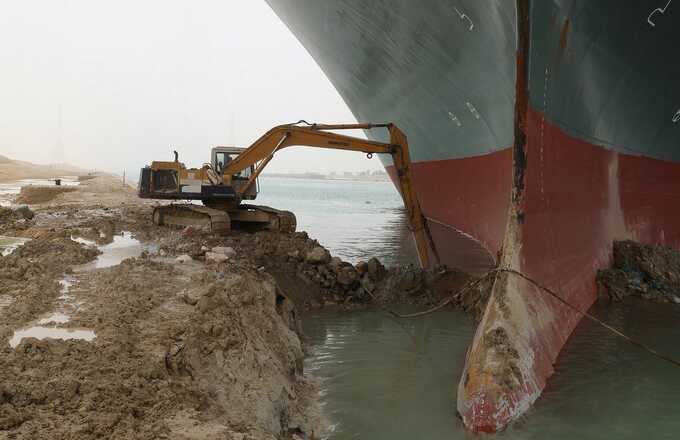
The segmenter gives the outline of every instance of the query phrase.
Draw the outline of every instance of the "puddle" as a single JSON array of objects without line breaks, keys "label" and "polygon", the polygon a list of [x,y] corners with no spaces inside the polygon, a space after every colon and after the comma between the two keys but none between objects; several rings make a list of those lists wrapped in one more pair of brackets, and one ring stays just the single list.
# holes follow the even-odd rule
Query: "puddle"
[{"label": "puddle", "polygon": [[82,244],[86,246],[97,246],[96,242],[94,241],[79,237],[73,237],[72,235],[71,240],[73,241]]},{"label": "puddle", "polygon": [[[60,328],[55,326],[69,322],[70,316],[66,312],[77,310],[78,304],[73,304],[74,297],[70,293],[76,278],[72,276],[67,276],[59,281],[61,287],[59,299],[61,303],[57,305],[57,310],[38,321],[37,325],[15,331],[9,343],[12,348],[18,346],[23,338],[31,337],[39,339],[49,338],[56,339],[76,339],[88,341],[92,341],[96,336],[94,332],[90,330]],[[133,238],[130,232],[124,230],[121,234],[113,236],[112,242],[106,245],[99,246],[93,241],[77,237],[71,237],[72,240],[87,246],[95,246],[102,252],[95,261],[74,268],[74,272],[85,272],[91,270],[110,267],[118,265],[126,258],[139,257],[144,249],[140,241]],[[53,326],[45,326],[49,324]]]},{"label": "puddle", "polygon": [[93,241],[77,237],[71,237],[72,240],[87,246],[97,246],[101,253],[95,261],[85,264],[75,268],[74,272],[80,272],[115,266],[119,264],[126,258],[135,258],[140,256],[144,248],[140,241],[132,237],[131,233],[127,231],[123,231],[120,235],[113,236],[113,241],[107,245],[99,246]]},{"label": "puddle", "polygon": [[94,332],[89,330],[81,330],[65,329],[40,326],[35,326],[16,331],[10,340],[9,343],[12,348],[16,348],[24,338],[35,338],[41,340],[47,338],[54,339],[71,340],[75,339],[80,340],[90,341],[94,340],[96,336]]},{"label": "puddle", "polygon": [[16,237],[0,236],[0,255],[5,256],[9,255],[20,246],[21,246],[31,239]]},{"label": "puddle", "polygon": [[72,295],[69,295],[70,289],[74,283],[74,279],[70,276],[66,276],[66,277],[60,280],[59,283],[62,287],[60,291],[60,295],[57,299],[63,300],[67,300],[72,299]]},{"label": "puddle", "polygon": [[55,323],[53,324],[62,324],[66,323],[70,321],[70,317],[62,312],[54,312],[49,316],[38,321],[38,324],[43,325]]}]

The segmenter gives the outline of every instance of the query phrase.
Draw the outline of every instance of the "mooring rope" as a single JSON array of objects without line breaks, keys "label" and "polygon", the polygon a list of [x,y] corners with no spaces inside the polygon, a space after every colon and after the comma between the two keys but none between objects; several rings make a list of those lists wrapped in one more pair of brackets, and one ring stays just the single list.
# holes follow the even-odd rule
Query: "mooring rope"
[{"label": "mooring rope", "polygon": [[464,293],[478,285],[492,275],[496,275],[500,273],[506,273],[517,276],[527,281],[536,287],[541,291],[547,293],[569,308],[599,325],[621,338],[654,356],[668,362],[677,367],[680,367],[680,362],[668,355],[662,353],[633,338],[589,313],[571,304],[550,288],[542,285],[530,277],[516,270],[507,268],[497,268],[489,271],[479,278],[471,281],[437,305],[427,310],[410,314],[401,314],[379,303],[374,293],[369,290],[366,286],[362,286],[372,299],[385,311],[395,317],[404,319],[408,319],[422,317],[438,311],[458,298]]}]

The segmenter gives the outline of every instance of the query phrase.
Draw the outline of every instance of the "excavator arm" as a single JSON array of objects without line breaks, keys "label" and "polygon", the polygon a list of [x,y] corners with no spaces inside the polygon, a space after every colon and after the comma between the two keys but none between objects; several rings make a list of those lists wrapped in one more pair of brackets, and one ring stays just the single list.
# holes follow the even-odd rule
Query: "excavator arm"
[{"label": "excavator arm", "polygon": [[[291,146],[303,146],[361,152],[371,155],[378,153],[391,155],[393,160],[400,187],[400,192],[406,208],[409,222],[415,241],[421,266],[430,267],[429,248],[438,261],[437,253],[416,195],[411,172],[411,166],[407,138],[403,132],[393,124],[356,124],[328,125],[314,124],[306,126],[293,124],[274,127],[261,137],[224,168],[223,176],[231,176],[255,164],[256,168],[243,191],[247,191],[278,150]],[[387,128],[390,135],[390,143],[377,142],[334,133],[328,130],[368,129]]]}]

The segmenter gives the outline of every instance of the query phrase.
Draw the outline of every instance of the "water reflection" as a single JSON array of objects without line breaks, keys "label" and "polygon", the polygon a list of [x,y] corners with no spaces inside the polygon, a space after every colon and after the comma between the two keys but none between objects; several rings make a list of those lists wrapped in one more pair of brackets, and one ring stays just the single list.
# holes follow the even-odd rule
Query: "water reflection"
[{"label": "water reflection", "polygon": [[115,266],[119,264],[126,258],[135,258],[140,256],[144,248],[140,241],[134,238],[131,233],[127,231],[123,231],[120,235],[113,235],[111,243],[99,246],[93,241],[78,237],[72,237],[72,240],[88,246],[97,246],[102,253],[93,261],[77,267],[74,271],[80,272]]}]

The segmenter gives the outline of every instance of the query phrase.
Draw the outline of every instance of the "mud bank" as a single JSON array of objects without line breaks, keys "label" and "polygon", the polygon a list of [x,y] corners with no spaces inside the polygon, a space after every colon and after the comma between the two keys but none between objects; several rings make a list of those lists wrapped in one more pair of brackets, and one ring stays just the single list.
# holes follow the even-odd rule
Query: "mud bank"
[{"label": "mud bank", "polygon": [[[86,181],[74,191],[58,195],[48,203],[32,205],[30,217],[15,210],[3,211],[2,234],[30,239],[0,261],[0,391],[0,439],[69,438],[270,439],[322,432],[324,424],[314,403],[315,387],[302,373],[303,350],[299,332],[299,320],[292,302],[278,289],[274,279],[248,262],[235,258],[221,262],[177,259],[166,250],[172,244],[188,247],[198,238],[170,230],[155,230],[148,217],[148,206],[114,180],[99,178]],[[141,240],[139,255],[106,267],[96,264],[120,238],[122,231]],[[18,336],[40,326],[51,337],[40,339]],[[92,333],[93,339],[57,339],[58,334],[77,335],[76,331]]]},{"label": "mud bank", "polygon": [[425,306],[435,304],[471,279],[467,274],[442,268],[426,270],[411,266],[387,268],[375,258],[354,265],[332,256],[330,252],[304,232],[281,234],[265,231],[249,234],[234,234],[228,237],[220,237],[201,235],[196,231],[190,232],[184,230],[183,234],[195,235],[196,239],[189,244],[174,240],[165,241],[161,249],[171,255],[176,256],[185,253],[195,259],[204,260],[213,247],[233,249],[240,259],[250,264],[261,272],[271,274],[276,281],[279,288],[303,310],[331,307],[350,310],[375,306],[379,304],[404,304]]},{"label": "mud bank", "polygon": [[22,188],[20,193],[16,200],[18,203],[25,204],[36,204],[48,202],[56,198],[59,194],[76,191],[76,189],[72,187],[62,186],[26,186]]},{"label": "mud bank", "polygon": [[[157,227],[151,223],[152,202],[137,199],[135,191],[114,178],[102,176],[83,181],[74,191],[54,195],[49,201],[0,212],[0,235],[29,239],[6,257],[0,257],[0,371],[6,372],[0,377],[0,439],[64,438],[273,439],[322,437],[328,424],[320,412],[316,382],[303,371],[304,340],[299,319],[304,310],[330,307],[351,310],[383,304],[405,303],[425,306],[435,304],[468,281],[467,274],[442,270],[422,271],[414,267],[386,268],[376,259],[354,265],[335,258],[307,234],[243,233],[221,236],[190,227],[183,230]],[[473,308],[480,301],[469,297],[460,304]]]},{"label": "mud bank", "polygon": [[667,247],[643,245],[632,241],[619,241],[614,243],[613,250],[613,263],[612,268],[598,271],[597,279],[600,296],[616,301],[620,301],[629,296],[633,296],[657,302],[674,303],[680,303],[680,252]]}]

